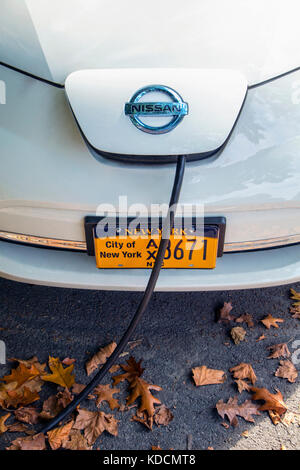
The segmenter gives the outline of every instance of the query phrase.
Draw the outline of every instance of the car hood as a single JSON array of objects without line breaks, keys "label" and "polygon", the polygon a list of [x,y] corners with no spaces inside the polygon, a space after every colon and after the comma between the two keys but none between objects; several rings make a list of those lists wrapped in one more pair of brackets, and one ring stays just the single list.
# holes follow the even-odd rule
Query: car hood
[{"label": "car hood", "polygon": [[235,69],[243,73],[250,85],[259,83],[289,71],[300,65],[299,53],[300,31],[298,21],[300,9],[298,0],[225,0],[163,0],[142,1],[106,0],[1,0],[0,47],[0,61],[6,64],[53,82],[63,84],[67,76],[76,70],[96,68],[175,68]]}]

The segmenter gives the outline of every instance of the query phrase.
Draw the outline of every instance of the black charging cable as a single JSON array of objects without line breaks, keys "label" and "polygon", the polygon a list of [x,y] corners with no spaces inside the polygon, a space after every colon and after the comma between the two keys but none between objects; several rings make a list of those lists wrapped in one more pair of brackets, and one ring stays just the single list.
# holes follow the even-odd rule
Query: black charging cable
[{"label": "black charging cable", "polygon": [[54,428],[64,419],[88,396],[104,377],[107,372],[116,361],[125,348],[141,319],[148,305],[154,290],[162,265],[168,245],[171,231],[174,226],[174,219],[175,215],[174,211],[178,202],[184,174],[185,164],[185,156],[178,156],[177,161],[176,172],[171,196],[169,204],[169,210],[166,222],[163,226],[163,232],[155,262],[146,288],[144,292],[143,297],[133,318],[127,330],[111,355],[106,362],[86,387],[73,400],[68,406],[46,425],[41,429],[40,433],[45,433]]}]

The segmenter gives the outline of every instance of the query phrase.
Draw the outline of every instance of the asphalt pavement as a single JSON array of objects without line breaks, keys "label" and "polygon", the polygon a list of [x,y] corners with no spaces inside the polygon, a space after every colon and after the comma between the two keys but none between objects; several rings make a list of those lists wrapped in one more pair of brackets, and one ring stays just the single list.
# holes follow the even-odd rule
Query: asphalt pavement
[{"label": "asphalt pavement", "polygon": [[[140,423],[130,421],[136,409],[123,412],[114,410],[113,415],[119,420],[119,435],[115,437],[105,433],[97,440],[95,448],[106,449],[149,449],[153,446],[159,446],[163,449],[241,449],[300,449],[300,427],[295,424],[287,427],[282,424],[274,425],[265,411],[255,418],[255,425],[240,418],[238,427],[227,429],[221,424],[224,420],[218,415],[215,406],[218,401],[238,394],[236,386],[228,369],[242,362],[251,363],[258,378],[257,386],[267,388],[272,392],[279,388],[290,409],[299,412],[300,400],[299,376],[294,384],[273,375],[278,366],[278,359],[267,359],[269,346],[279,343],[288,342],[289,350],[297,354],[293,347],[294,341],[300,340],[300,321],[292,318],[290,311],[289,287],[300,291],[299,283],[295,285],[260,289],[222,292],[176,293],[155,293],[144,317],[132,339],[141,341],[133,348],[127,347],[119,363],[123,363],[132,354],[136,360],[143,359],[144,379],[163,388],[162,392],[152,392],[173,412],[174,418],[168,426],[154,426],[152,432]],[[40,361],[46,361],[49,355],[63,359],[67,357],[76,358],[75,369],[77,383],[88,383],[84,364],[100,348],[113,341],[118,341],[127,327],[141,297],[141,293],[88,291],[28,285],[0,279],[0,340],[5,341],[8,358],[13,357],[27,359],[36,354]],[[242,323],[247,332],[245,341],[235,346],[230,336],[230,329],[238,324],[225,325],[216,322],[216,313],[225,301],[231,301],[233,306],[232,315],[239,316],[245,313],[252,314],[255,324],[252,329]],[[192,368],[201,365],[226,371],[227,379],[224,384],[195,387],[192,377]],[[279,328],[267,330],[259,321],[268,314],[285,319]],[[19,434],[5,433],[0,436],[0,449],[4,449]],[[128,388],[124,381],[121,385],[120,402],[125,403]],[[56,386],[47,383],[42,399],[54,393]],[[11,370],[11,362],[0,366],[0,377]],[[85,401],[82,407],[96,410],[94,401]],[[240,403],[251,396],[245,390],[239,397]],[[263,334],[267,337],[262,342],[255,341]],[[111,383],[110,373],[103,383]],[[109,407],[105,403],[102,410],[109,412]],[[241,434],[248,430],[248,438]]]}]

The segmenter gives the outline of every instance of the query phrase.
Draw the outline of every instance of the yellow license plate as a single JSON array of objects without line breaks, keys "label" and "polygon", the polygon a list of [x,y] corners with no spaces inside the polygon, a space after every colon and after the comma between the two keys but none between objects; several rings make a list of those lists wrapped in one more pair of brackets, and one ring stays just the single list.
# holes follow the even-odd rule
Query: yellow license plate
[{"label": "yellow license plate", "polygon": [[[125,268],[153,268],[160,241],[160,237],[154,237],[150,235],[147,237],[142,237],[128,236],[124,237],[112,236],[99,238],[94,234],[94,243],[96,262],[98,268],[120,269]],[[219,236],[219,228],[216,226],[205,226],[202,235],[196,235],[181,233],[180,235],[172,233],[169,242],[162,268],[168,268],[197,269],[210,269],[215,268],[218,250]]]}]

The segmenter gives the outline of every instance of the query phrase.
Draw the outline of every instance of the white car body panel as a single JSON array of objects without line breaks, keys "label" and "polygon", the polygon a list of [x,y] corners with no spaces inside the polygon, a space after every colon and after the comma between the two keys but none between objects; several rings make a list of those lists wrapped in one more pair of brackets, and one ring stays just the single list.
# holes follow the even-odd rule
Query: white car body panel
[{"label": "white car body panel", "polygon": [[52,81],[63,84],[70,73],[78,70],[94,68],[182,68],[229,69],[238,70],[245,75],[250,85],[269,79],[299,66],[299,53],[300,33],[299,22],[300,6],[298,0],[194,0],[186,2],[179,0],[152,0],[150,5],[144,0],[111,0],[1,0],[0,47],[0,61]]},{"label": "white car body panel", "polygon": [[[223,145],[232,129],[243,104],[247,89],[247,82],[240,72],[221,70],[185,69],[109,69],[105,70],[90,70],[74,72],[67,79],[65,85],[66,92],[77,121],[88,142],[95,148],[101,151],[125,155],[163,155],[196,154],[214,151]],[[134,126],[129,118],[124,112],[124,106],[137,90],[152,84],[167,85],[175,90],[179,90],[182,98],[189,105],[189,113],[178,126],[170,132],[154,136],[141,131]],[[158,101],[169,102],[165,95],[159,92],[151,92],[139,101]],[[145,117],[141,120],[152,126],[157,126],[157,117]],[[162,125],[171,119],[167,117],[160,117],[158,122]]]},{"label": "white car body panel", "polygon": [[[129,205],[138,201],[149,207],[151,203],[159,204],[168,200],[174,176],[174,165],[135,165],[116,162],[102,158],[97,161],[84,142],[67,103],[64,90],[53,87],[0,66],[0,77],[7,85],[7,101],[4,112],[0,116],[0,142],[5,142],[1,149],[0,229],[12,232],[80,241],[85,241],[83,216],[96,213],[98,204],[102,201],[117,205],[119,195],[127,195]],[[300,117],[299,96],[300,72],[295,72],[268,84],[249,90],[243,110],[230,139],[220,155],[187,164],[181,198],[182,204],[205,203],[206,215],[221,215],[227,217],[226,244],[300,234]],[[82,253],[69,253],[21,246],[0,242],[0,275],[13,279],[37,283],[71,287],[138,290],[145,286],[150,271],[126,272],[96,270],[94,259]],[[201,270],[196,273],[177,270],[163,271],[157,286],[158,290],[183,290],[232,289],[272,285],[300,280],[299,245],[254,253],[225,254],[218,260],[216,269],[211,271]]]}]

